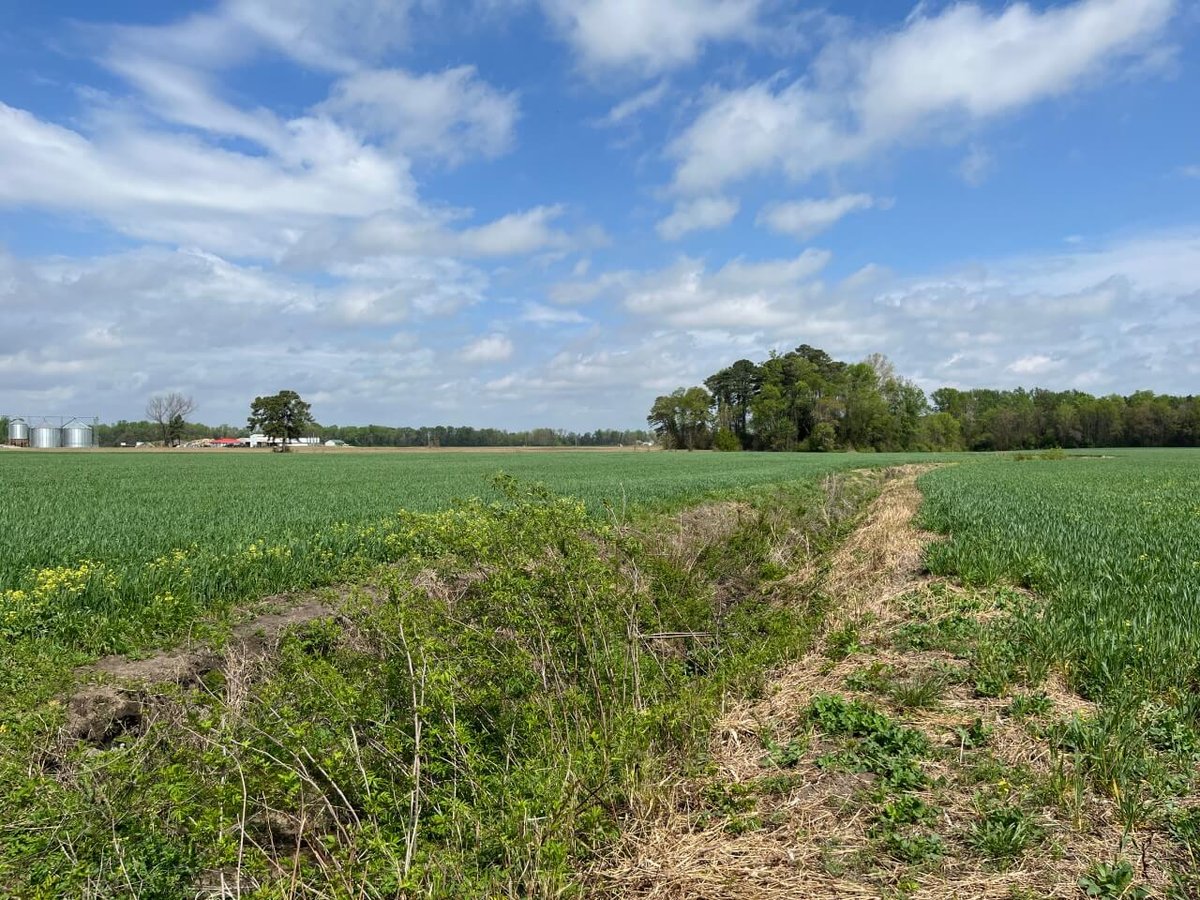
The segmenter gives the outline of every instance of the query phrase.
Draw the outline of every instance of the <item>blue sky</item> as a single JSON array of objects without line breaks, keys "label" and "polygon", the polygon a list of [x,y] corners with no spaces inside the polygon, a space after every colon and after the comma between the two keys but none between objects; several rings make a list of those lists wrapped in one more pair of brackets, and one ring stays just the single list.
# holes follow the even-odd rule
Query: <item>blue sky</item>
[{"label": "blue sky", "polygon": [[0,32],[0,412],[139,418],[148,395],[174,389],[194,395],[200,420],[241,422],[254,395],[292,387],[311,399],[319,421],[580,427],[640,425],[654,395],[696,382],[732,360],[810,342],[848,360],[881,351],[923,386],[1041,386],[1127,393],[1140,388],[1195,394],[1200,378],[1200,12],[1184,0],[1078,0],[1062,3],[848,3],[830,7],[769,0],[232,0],[193,3],[79,2],[4,5]]}]

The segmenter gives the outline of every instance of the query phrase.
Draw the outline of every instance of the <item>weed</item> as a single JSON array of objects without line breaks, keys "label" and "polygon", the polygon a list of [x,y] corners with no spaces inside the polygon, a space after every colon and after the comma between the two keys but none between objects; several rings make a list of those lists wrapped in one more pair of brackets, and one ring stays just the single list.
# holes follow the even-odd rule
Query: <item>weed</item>
[{"label": "weed", "polygon": [[832,660],[843,660],[862,648],[859,643],[859,631],[857,625],[852,622],[847,622],[828,633],[825,643],[825,655]]},{"label": "weed", "polygon": [[1053,708],[1053,703],[1045,693],[1019,693],[1014,696],[1007,710],[1009,715],[1019,718],[1043,716],[1049,713]]},{"label": "weed", "polygon": [[1128,861],[1122,860],[1110,864],[1097,862],[1090,868],[1087,874],[1079,879],[1078,883],[1087,898],[1123,898],[1123,900],[1143,900],[1149,896],[1149,890],[1143,886],[1134,884],[1134,875],[1132,867]]},{"label": "weed", "polygon": [[804,758],[810,743],[807,734],[791,739],[784,746],[769,739],[764,741],[767,752],[762,761],[763,765],[769,765],[779,768],[790,768],[795,766]]},{"label": "weed", "polygon": [[964,726],[955,726],[953,730],[961,748],[968,749],[977,749],[986,745],[992,733],[992,728],[984,724],[982,717],[976,717],[973,721]]},{"label": "weed", "polygon": [[945,681],[940,673],[930,671],[912,676],[905,680],[895,682],[891,685],[889,693],[894,702],[903,709],[930,709],[938,706],[945,688]]},{"label": "weed", "polygon": [[918,760],[930,751],[928,740],[919,731],[901,726],[873,706],[834,695],[819,695],[812,700],[806,712],[806,718],[824,733],[849,739],[841,752],[824,756],[817,761],[819,765],[869,772],[879,776],[884,784],[898,790],[912,790],[925,785],[926,779]]},{"label": "weed", "polygon": [[944,851],[943,841],[938,835],[920,832],[908,833],[889,831],[882,837],[881,846],[884,852],[901,862],[914,865],[931,862],[941,857]]},{"label": "weed", "polygon": [[1032,843],[1041,838],[1043,831],[1024,810],[1013,804],[988,809],[967,834],[967,843],[983,855],[995,860],[1003,860],[1013,858],[1024,852]]},{"label": "weed", "polygon": [[849,689],[872,693],[883,694],[887,692],[892,682],[894,670],[892,666],[877,660],[873,660],[867,665],[852,672],[846,679],[846,685]]},{"label": "weed", "polygon": [[882,806],[876,818],[876,822],[879,827],[886,829],[910,825],[928,825],[936,819],[937,812],[916,795],[906,794],[889,801]]},{"label": "weed", "polygon": [[1200,807],[1187,808],[1171,810],[1167,820],[1168,830],[1171,835],[1194,855],[1200,858]]}]

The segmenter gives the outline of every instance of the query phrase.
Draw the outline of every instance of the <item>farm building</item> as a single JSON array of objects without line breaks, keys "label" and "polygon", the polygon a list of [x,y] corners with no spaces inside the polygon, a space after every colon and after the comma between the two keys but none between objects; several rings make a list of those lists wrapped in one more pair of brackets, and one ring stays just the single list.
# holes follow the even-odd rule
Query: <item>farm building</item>
[{"label": "farm building", "polygon": [[[279,442],[278,439],[272,438],[262,434],[253,434],[242,440],[243,445],[253,447],[272,446]],[[316,446],[321,444],[321,439],[318,437],[299,437],[288,442],[291,444]]]}]

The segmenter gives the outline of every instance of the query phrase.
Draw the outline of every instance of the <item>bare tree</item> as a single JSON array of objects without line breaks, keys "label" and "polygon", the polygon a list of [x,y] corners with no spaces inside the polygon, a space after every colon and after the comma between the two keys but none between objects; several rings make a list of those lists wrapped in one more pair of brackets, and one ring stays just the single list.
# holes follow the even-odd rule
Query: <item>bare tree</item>
[{"label": "bare tree", "polygon": [[194,399],[178,392],[171,392],[166,394],[153,396],[147,403],[146,410],[147,419],[158,424],[164,445],[168,447],[177,436],[184,420],[196,407]]}]

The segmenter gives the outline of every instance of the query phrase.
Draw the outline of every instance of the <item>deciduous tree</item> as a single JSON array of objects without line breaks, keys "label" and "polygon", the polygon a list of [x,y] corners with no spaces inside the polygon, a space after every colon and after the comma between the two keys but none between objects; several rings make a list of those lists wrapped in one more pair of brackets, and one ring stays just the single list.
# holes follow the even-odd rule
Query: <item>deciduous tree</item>
[{"label": "deciduous tree", "polygon": [[259,430],[268,437],[280,441],[285,451],[289,442],[301,437],[306,429],[315,425],[310,412],[310,404],[304,401],[295,391],[285,390],[275,395],[256,397],[251,406],[251,414],[248,419],[249,428]]},{"label": "deciduous tree", "polygon": [[188,415],[195,410],[196,404],[192,397],[176,392],[153,396],[147,403],[146,410],[147,419],[157,424],[164,446],[171,446],[176,443],[183,430],[183,425]]}]

